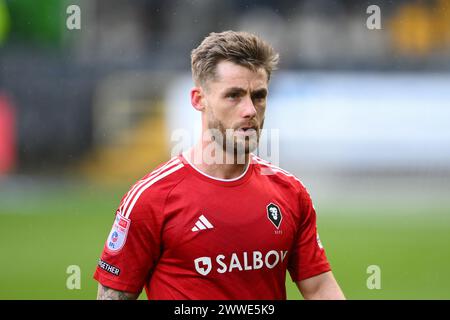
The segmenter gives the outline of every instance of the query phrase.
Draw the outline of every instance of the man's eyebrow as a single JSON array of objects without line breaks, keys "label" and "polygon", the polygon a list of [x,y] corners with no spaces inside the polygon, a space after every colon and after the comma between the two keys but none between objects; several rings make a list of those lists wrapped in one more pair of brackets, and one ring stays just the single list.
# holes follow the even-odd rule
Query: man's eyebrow
[{"label": "man's eyebrow", "polygon": [[230,87],[232,88],[228,88],[223,92],[228,93],[244,93],[248,91],[243,88],[239,87]]},{"label": "man's eyebrow", "polygon": [[268,91],[266,88],[260,88],[262,89],[258,89],[254,91],[253,90],[251,94],[254,95],[259,95],[264,94],[262,95],[267,95]]},{"label": "man's eyebrow", "polygon": [[[246,93],[247,91],[246,89],[239,87],[230,87],[232,88],[228,88],[223,92],[228,93]],[[267,94],[268,90],[265,88],[260,88],[262,89],[258,89],[251,92],[251,95],[266,94]]]}]

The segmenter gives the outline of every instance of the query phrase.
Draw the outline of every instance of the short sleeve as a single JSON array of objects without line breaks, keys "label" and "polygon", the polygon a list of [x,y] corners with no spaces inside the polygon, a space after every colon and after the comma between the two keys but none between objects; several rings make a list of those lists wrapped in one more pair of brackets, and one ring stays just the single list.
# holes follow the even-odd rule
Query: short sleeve
[{"label": "short sleeve", "polygon": [[297,232],[297,236],[289,262],[288,267],[292,280],[296,282],[312,277],[331,270],[330,266],[327,259],[324,248],[323,248],[318,235],[316,221],[316,213],[310,197],[308,193],[304,187],[302,187],[300,198],[300,224]]},{"label": "short sleeve", "polygon": [[127,213],[126,199],[127,195],[123,198],[120,206],[116,213],[112,228],[106,241],[93,278],[103,285],[111,288],[117,290],[135,293],[140,293],[151,275],[152,270],[159,258],[161,245],[160,240],[160,233],[162,222],[158,200],[152,201],[151,197],[144,193],[134,204],[133,201],[128,201],[128,206],[133,205],[132,210]]}]

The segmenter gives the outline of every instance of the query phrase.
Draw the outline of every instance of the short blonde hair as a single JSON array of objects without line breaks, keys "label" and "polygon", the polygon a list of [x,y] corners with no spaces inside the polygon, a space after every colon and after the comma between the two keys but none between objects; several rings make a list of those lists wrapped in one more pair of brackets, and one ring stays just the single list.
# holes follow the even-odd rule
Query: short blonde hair
[{"label": "short blonde hair", "polygon": [[191,67],[193,79],[196,85],[205,84],[205,81],[214,78],[217,64],[221,61],[229,61],[248,68],[252,70],[256,70],[260,68],[264,68],[267,74],[269,81],[272,71],[276,69],[279,59],[279,54],[273,48],[273,47],[256,35],[246,32],[225,31],[220,33],[211,33],[203,40],[199,46],[192,51],[191,56]]}]

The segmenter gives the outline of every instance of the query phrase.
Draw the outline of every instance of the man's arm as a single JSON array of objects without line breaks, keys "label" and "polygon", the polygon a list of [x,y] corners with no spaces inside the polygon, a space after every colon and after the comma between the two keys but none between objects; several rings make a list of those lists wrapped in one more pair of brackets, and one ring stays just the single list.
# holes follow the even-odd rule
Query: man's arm
[{"label": "man's arm", "polygon": [[329,271],[319,275],[300,281],[296,282],[299,289],[305,300],[344,300],[345,298],[343,293],[335,279],[331,271]]},{"label": "man's arm", "polygon": [[98,288],[97,300],[136,300],[139,296],[140,295],[136,293],[132,293],[121,291],[115,290],[111,288],[104,286],[103,285],[99,283]]}]

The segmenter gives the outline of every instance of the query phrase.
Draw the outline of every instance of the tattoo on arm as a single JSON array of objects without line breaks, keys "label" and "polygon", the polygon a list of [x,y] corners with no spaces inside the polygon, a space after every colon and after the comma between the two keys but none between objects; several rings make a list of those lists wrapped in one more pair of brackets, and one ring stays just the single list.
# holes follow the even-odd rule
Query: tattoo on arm
[{"label": "tattoo on arm", "polygon": [[111,288],[99,284],[98,289],[97,300],[135,300],[138,298],[139,294],[115,290]]}]

